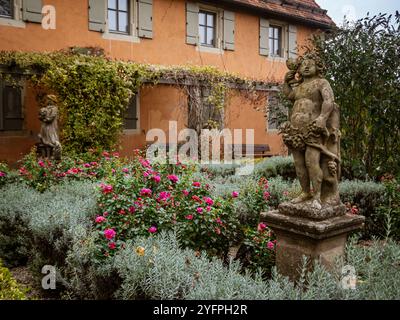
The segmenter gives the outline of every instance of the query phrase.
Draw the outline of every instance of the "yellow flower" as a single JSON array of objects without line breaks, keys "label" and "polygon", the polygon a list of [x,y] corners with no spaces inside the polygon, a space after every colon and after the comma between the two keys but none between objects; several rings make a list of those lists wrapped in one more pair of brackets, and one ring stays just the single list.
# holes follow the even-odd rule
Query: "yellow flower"
[{"label": "yellow flower", "polygon": [[143,247],[140,247],[136,248],[136,254],[140,256],[144,256],[145,252],[145,248]]}]

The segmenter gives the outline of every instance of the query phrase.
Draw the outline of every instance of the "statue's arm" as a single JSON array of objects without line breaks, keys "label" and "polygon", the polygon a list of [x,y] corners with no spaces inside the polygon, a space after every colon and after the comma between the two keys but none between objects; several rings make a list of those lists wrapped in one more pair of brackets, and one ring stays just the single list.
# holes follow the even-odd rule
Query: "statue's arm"
[{"label": "statue's arm", "polygon": [[296,71],[289,71],[285,76],[283,88],[283,92],[286,97],[287,98],[292,101],[296,100],[295,99],[295,94],[293,88],[290,86],[289,81],[293,80],[295,77]]},{"label": "statue's arm", "polygon": [[321,108],[321,113],[317,120],[321,126],[325,127],[328,119],[330,115],[334,108],[334,94],[332,89],[328,81],[324,79],[321,86],[320,91],[323,101]]}]

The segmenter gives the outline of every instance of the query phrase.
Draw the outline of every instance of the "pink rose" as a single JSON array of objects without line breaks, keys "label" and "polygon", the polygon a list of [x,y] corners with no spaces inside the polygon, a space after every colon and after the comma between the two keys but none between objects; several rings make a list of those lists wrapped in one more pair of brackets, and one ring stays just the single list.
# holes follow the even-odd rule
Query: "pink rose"
[{"label": "pink rose", "polygon": [[187,220],[193,220],[193,216],[194,215],[190,214],[185,217]]},{"label": "pink rose", "polygon": [[116,247],[116,243],[114,242],[110,242],[108,245],[108,247],[112,250],[114,250]]},{"label": "pink rose", "polygon": [[196,187],[200,187],[201,185],[201,183],[199,182],[194,182],[193,181],[192,186]]},{"label": "pink rose", "polygon": [[130,208],[129,206],[129,211],[130,213],[134,213],[136,211],[135,207],[131,206]]},{"label": "pink rose", "polygon": [[216,220],[217,223],[221,225],[223,224],[220,218],[218,217]]},{"label": "pink rose", "polygon": [[111,185],[101,185],[103,193],[105,194],[110,193],[113,191],[113,186]]},{"label": "pink rose", "polygon": [[189,191],[185,190],[183,190],[182,193],[186,196],[190,195],[189,194]]},{"label": "pink rose", "polygon": [[146,188],[142,188],[144,189],[141,189],[140,194],[141,195],[143,196],[148,195],[150,196],[152,193],[151,189]]},{"label": "pink rose", "polygon": [[85,163],[84,166],[86,168],[90,168],[91,166],[91,164],[87,163]]},{"label": "pink rose", "polygon": [[45,165],[43,161],[41,160],[39,160],[38,163],[39,166],[43,168]]},{"label": "pink rose", "polygon": [[180,180],[179,179],[176,175],[168,175],[167,177],[171,182],[176,183]]},{"label": "pink rose", "polygon": [[0,171],[0,177],[5,177],[6,175],[6,173]]},{"label": "pink rose", "polygon": [[270,249],[274,249],[275,245],[272,241],[269,241],[267,244],[267,248]]},{"label": "pink rose", "polygon": [[212,206],[207,206],[206,209],[209,213],[210,212],[212,208],[210,207]]},{"label": "pink rose", "polygon": [[156,200],[160,201],[164,201],[168,200],[171,196],[172,195],[168,192],[164,191],[160,193],[158,199]]},{"label": "pink rose", "polygon": [[264,223],[259,223],[257,230],[260,232],[266,229],[267,227],[268,226]]},{"label": "pink rose", "polygon": [[215,203],[214,202],[212,199],[208,197],[204,197],[204,201],[207,202],[205,203],[211,206]]},{"label": "pink rose", "polygon": [[123,168],[122,171],[124,173],[129,173],[129,169],[127,168]]},{"label": "pink rose", "polygon": [[95,220],[95,222],[99,224],[107,220],[106,219],[104,216],[97,216]]},{"label": "pink rose", "polygon": [[104,235],[106,238],[106,239],[110,240],[114,238],[116,234],[116,232],[112,229],[108,229],[104,230]]},{"label": "pink rose", "polygon": [[201,213],[200,214],[203,212],[203,208],[201,207],[199,207],[196,209],[197,213]]},{"label": "pink rose", "polygon": [[222,233],[221,232],[220,228],[216,227],[218,228],[215,228],[215,231],[218,235]]},{"label": "pink rose", "polygon": [[239,192],[235,191],[234,192],[233,190],[232,195],[233,198],[237,198],[239,196]]},{"label": "pink rose", "polygon": [[148,232],[153,234],[157,232],[157,228],[154,226],[153,226],[149,228],[148,231]]},{"label": "pink rose", "polygon": [[265,191],[263,197],[264,195],[264,199],[267,200],[270,198],[270,193],[267,191]]},{"label": "pink rose", "polygon": [[161,177],[157,175],[158,176],[154,176],[153,179],[156,183],[159,183],[161,181]]}]

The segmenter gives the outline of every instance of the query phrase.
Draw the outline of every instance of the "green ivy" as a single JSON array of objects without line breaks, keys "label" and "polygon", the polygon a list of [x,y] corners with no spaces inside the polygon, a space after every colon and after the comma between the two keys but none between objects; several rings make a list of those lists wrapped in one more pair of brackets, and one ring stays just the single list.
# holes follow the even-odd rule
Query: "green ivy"
[{"label": "green ivy", "polygon": [[[259,82],[247,80],[221,71],[214,67],[182,66],[167,67],[112,60],[104,56],[100,48],[69,48],[71,49],[49,53],[32,53],[9,51],[0,51],[0,65],[17,69],[28,77],[38,90],[38,102],[43,104],[45,94],[50,92],[55,94],[59,101],[62,143],[65,151],[79,153],[83,153],[90,149],[105,149],[109,150],[115,147],[122,129],[123,116],[129,102],[132,97],[144,83],[157,84],[160,79],[169,79],[181,87],[187,87],[191,85],[208,85],[211,89],[209,100],[216,108],[223,108],[227,89],[230,83],[239,83],[247,90],[252,91]],[[0,73],[0,77],[10,82],[8,72]]]}]

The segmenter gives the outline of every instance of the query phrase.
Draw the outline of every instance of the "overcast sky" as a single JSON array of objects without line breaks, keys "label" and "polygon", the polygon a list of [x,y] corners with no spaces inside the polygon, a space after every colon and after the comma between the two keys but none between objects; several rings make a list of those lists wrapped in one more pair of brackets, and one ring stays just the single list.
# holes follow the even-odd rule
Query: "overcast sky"
[{"label": "overcast sky", "polygon": [[378,13],[395,13],[396,10],[400,11],[400,0],[316,0],[317,3],[324,9],[328,10],[328,15],[337,23],[335,24],[341,25],[343,21],[343,17],[346,15],[350,21],[356,20],[365,17],[369,11],[370,15],[374,15]]}]

